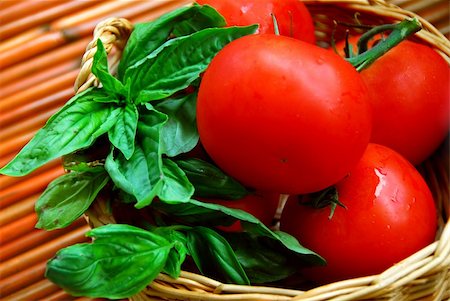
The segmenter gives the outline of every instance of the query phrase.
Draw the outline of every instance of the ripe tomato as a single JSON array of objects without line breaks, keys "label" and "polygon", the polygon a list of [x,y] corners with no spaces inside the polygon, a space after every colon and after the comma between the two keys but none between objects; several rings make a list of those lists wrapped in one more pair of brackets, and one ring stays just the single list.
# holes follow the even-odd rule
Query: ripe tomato
[{"label": "ripe tomato", "polygon": [[[202,199],[202,201],[221,205],[226,207],[243,210],[251,214],[260,220],[264,224],[267,226],[270,226],[274,218],[276,211],[278,207],[279,199],[279,194],[273,193],[253,193],[255,194],[250,194],[243,198],[238,200],[230,200],[208,199]],[[225,231],[234,232],[243,231],[239,221],[228,227],[223,226],[219,228]]]},{"label": "ripe tomato", "polygon": [[246,185],[259,190],[291,194],[309,193],[330,186],[345,176],[359,161],[369,141],[372,121],[367,91],[358,73],[350,64],[332,52],[292,38],[267,34],[246,36],[230,43],[219,52],[206,70],[200,85],[197,106],[197,123],[201,142],[213,161],[228,174]]},{"label": "ripe tomato", "polygon": [[[374,110],[373,118],[374,122],[371,141],[377,143],[388,146],[399,152],[414,164],[419,164],[435,151],[448,134],[449,128],[450,71],[448,63],[435,51],[430,47],[410,41],[403,41],[379,59],[368,68],[362,71],[361,75],[369,90]],[[355,45],[358,37],[354,37],[349,43]],[[338,49],[343,48],[344,43],[339,43]]]},{"label": "ripe tomato", "polygon": [[274,25],[272,15],[276,17],[279,29],[280,35],[290,36],[314,44],[315,40],[314,27],[310,13],[304,4],[298,0],[197,0],[198,3],[203,5],[206,4],[213,6],[219,13],[223,15],[227,22],[227,26],[241,26],[255,24],[259,24],[259,33],[274,33]]},{"label": "ripe tomato", "polygon": [[330,207],[315,209],[302,203],[307,197],[300,198],[290,197],[282,213],[280,224],[281,229],[297,237],[303,245],[317,252],[327,260],[327,266],[307,269],[304,274],[310,278],[323,282],[327,282],[380,273],[394,264],[426,246],[434,240],[437,224],[436,208],[429,188],[419,173],[409,162],[396,152],[386,147],[370,143],[363,157],[347,178],[336,184],[339,199],[347,208],[337,207],[333,216],[329,219]]}]

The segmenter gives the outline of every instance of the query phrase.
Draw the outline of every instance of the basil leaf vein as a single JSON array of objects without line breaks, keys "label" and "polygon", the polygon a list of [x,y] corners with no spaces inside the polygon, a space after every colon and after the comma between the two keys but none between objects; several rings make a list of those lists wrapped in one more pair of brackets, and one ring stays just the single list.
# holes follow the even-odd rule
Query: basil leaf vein
[{"label": "basil leaf vein", "polygon": [[246,35],[254,33],[258,26],[249,26],[245,27],[207,28],[189,35],[171,39],[166,42],[150,55],[128,69],[125,75],[125,79],[131,78],[131,91],[133,91],[132,98],[135,99],[135,103],[144,103],[149,101],[163,99],[170,96],[179,91],[186,88],[199,77],[200,73],[204,72],[212,59],[224,46],[233,40]]},{"label": "basil leaf vein", "polygon": [[124,157],[128,160],[132,155],[134,151],[134,143],[137,129],[138,119],[138,111],[136,106],[132,103],[128,103],[121,108],[117,117],[116,122],[112,128],[108,132],[108,136],[111,143],[118,149],[123,153]]}]

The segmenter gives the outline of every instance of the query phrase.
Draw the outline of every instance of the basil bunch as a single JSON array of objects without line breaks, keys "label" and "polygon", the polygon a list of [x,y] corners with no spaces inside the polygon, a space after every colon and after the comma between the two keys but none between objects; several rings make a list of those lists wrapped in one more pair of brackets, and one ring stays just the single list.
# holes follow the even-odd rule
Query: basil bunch
[{"label": "basil bunch", "polygon": [[[116,76],[111,75],[105,50],[101,40],[97,41],[97,51],[94,57],[92,72],[100,81],[102,87],[93,87],[75,96],[57,112],[11,162],[1,169],[0,173],[12,176],[24,176],[52,160],[63,157],[70,172],[53,181],[37,201],[36,208],[39,219],[36,227],[48,230],[66,227],[82,215],[104,189],[113,189],[123,202],[132,203],[135,210],[151,209],[160,216],[156,224],[141,228],[124,224],[108,225],[89,231],[87,235],[96,239],[91,243],[74,245],[60,251],[47,265],[47,277],[73,295],[110,298],[125,298],[139,292],[161,272],[177,278],[187,255],[191,256],[200,272],[228,282],[243,284],[275,281],[294,273],[299,259],[317,263],[324,262],[321,257],[300,245],[297,240],[285,233],[272,231],[251,215],[243,211],[197,201],[194,197],[211,196],[235,199],[245,196],[248,190],[209,162],[192,159],[180,159],[179,155],[190,151],[197,145],[199,138],[196,126],[196,94],[201,74],[220,49],[233,40],[256,31],[257,26],[237,27],[225,27],[224,18],[209,6],[192,5],[175,10],[151,22],[136,25],[124,50]],[[214,227],[233,223],[240,220],[247,232],[241,233],[221,233]],[[98,156],[93,163],[93,153]],[[96,154],[99,149],[105,153]]]}]

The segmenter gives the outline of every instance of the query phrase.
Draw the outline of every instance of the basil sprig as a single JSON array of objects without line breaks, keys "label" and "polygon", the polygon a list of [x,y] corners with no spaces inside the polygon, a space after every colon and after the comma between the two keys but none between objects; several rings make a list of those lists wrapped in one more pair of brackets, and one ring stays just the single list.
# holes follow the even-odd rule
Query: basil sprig
[{"label": "basil sprig", "polygon": [[[321,264],[323,260],[312,252],[300,246],[296,239],[283,232],[272,232],[268,229],[263,233],[240,232],[236,233],[224,233],[210,227],[189,225],[149,226],[147,230],[124,224],[116,224],[103,226],[90,231],[86,234],[94,238],[93,242],[74,245],[61,250],[47,265],[46,276],[74,296],[84,296],[117,299],[129,297],[139,292],[156,278],[159,272],[163,271],[175,279],[179,276],[186,257],[190,255],[201,273],[225,282],[246,285],[253,283],[264,283],[277,281],[295,273],[306,255],[308,261]],[[248,215],[246,219],[252,220],[260,227],[264,227],[253,217],[234,208],[227,212],[235,211],[237,215]],[[211,207],[222,207],[216,204]]]},{"label": "basil sprig", "polygon": [[74,296],[89,296],[95,298],[100,297],[114,299],[120,299],[132,296],[140,291],[154,279],[164,267],[171,251],[173,244],[162,236],[127,225],[114,224],[100,227],[90,231],[85,235],[94,238],[93,243],[76,244],[58,251],[55,257],[48,262],[45,276]]}]

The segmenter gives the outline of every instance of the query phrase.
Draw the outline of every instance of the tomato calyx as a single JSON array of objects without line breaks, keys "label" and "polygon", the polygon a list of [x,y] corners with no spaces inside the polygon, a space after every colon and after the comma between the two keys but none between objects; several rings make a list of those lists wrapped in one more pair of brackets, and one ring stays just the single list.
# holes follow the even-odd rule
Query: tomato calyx
[{"label": "tomato calyx", "polygon": [[[303,205],[310,206],[316,209],[324,208],[330,206],[330,213],[328,217],[330,219],[333,217],[336,207],[339,206],[347,210],[347,207],[339,199],[338,191],[335,186],[330,186],[330,187],[314,193],[309,194],[303,197],[299,197],[299,202]],[[304,199],[300,201],[300,198]]]},{"label": "tomato calyx", "polygon": [[[410,19],[408,18],[396,24],[388,24],[377,26],[369,30],[362,35],[358,42],[358,54],[345,59],[355,67],[358,72],[370,66],[374,62],[388,51],[413,34],[422,29],[422,25],[417,18]],[[373,47],[368,50],[368,43],[374,36],[387,31],[391,31],[386,39],[382,40]]]}]

